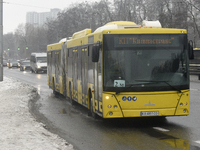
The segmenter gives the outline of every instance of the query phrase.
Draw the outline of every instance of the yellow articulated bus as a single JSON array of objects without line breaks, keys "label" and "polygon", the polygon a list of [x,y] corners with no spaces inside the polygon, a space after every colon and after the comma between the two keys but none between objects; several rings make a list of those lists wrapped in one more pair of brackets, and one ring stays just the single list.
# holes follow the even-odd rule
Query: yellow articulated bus
[{"label": "yellow articulated bus", "polygon": [[55,94],[61,94],[69,98],[72,105],[76,102],[88,108],[89,112],[93,117],[100,116],[103,118],[125,118],[130,117],[173,116],[188,115],[190,102],[189,75],[189,58],[192,58],[193,48],[188,42],[186,29],[178,29],[162,28],[159,22],[149,22],[145,21],[142,26],[137,25],[133,22],[123,21],[117,21],[111,22],[91,32],[91,29],[87,29],[74,33],[70,39],[61,40],[59,43],[52,44],[47,46],[47,57],[48,69],[47,73],[48,79],[48,84]]}]

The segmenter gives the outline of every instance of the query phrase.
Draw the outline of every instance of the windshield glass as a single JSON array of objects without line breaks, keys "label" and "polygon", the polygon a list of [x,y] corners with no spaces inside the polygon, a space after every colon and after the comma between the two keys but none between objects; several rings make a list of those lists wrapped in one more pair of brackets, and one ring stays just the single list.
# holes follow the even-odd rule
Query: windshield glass
[{"label": "windshield glass", "polygon": [[18,63],[18,61],[16,60],[11,60],[11,63]]},{"label": "windshield glass", "polygon": [[30,65],[30,62],[24,62],[21,64],[26,65]]},{"label": "windshield glass", "polygon": [[[131,47],[130,45],[122,47],[123,46],[104,46],[104,90],[107,91],[121,92],[124,91],[151,91],[174,90],[178,90],[185,89],[189,88],[189,78],[187,60],[187,52],[184,48],[184,45],[181,46],[180,42],[182,38],[177,37],[178,44],[174,42],[173,46],[160,46],[156,45],[150,46],[137,46]],[[108,41],[112,41],[112,37],[111,36]],[[184,40],[181,42],[184,43]]]},{"label": "windshield glass", "polygon": [[40,63],[46,63],[47,61],[47,57],[37,57],[37,62]]}]

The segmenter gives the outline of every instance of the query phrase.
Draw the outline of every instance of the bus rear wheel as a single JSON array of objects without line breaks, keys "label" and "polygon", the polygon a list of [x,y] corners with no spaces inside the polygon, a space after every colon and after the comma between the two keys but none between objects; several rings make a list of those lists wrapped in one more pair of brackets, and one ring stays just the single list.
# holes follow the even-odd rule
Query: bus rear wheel
[{"label": "bus rear wheel", "polygon": [[70,85],[70,98],[69,96],[70,100],[69,98],[71,105],[75,105],[75,102],[72,98],[72,90]]},{"label": "bus rear wheel", "polygon": [[60,96],[59,95],[59,94],[60,93],[56,92],[55,87],[54,80],[53,83],[53,93],[55,96],[56,97]]}]

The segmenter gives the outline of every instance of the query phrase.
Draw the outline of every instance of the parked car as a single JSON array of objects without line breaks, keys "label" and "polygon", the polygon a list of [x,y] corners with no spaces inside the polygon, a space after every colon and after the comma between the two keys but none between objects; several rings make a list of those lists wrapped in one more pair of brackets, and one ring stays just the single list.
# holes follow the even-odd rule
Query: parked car
[{"label": "parked car", "polygon": [[16,60],[9,60],[7,66],[8,64],[8,68],[18,67],[18,61]]},{"label": "parked car", "polygon": [[20,71],[30,70],[30,60],[25,60],[27,61],[22,61],[20,67]]}]

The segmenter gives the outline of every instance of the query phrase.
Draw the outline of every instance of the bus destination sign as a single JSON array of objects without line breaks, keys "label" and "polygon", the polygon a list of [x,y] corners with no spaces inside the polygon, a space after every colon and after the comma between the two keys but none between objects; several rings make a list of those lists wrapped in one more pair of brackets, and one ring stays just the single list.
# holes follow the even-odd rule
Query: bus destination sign
[{"label": "bus destination sign", "polygon": [[144,36],[139,35],[141,36],[127,36],[114,37],[114,47],[144,47],[161,46],[179,46],[179,40],[178,36],[169,36],[169,35],[165,37],[166,36],[158,36],[160,35],[155,36],[155,35],[151,37],[150,36],[142,35]]}]

